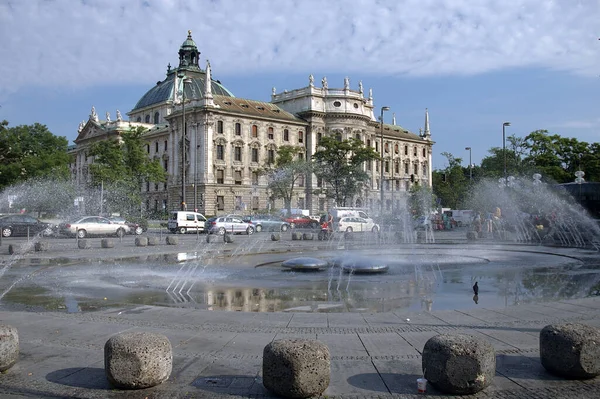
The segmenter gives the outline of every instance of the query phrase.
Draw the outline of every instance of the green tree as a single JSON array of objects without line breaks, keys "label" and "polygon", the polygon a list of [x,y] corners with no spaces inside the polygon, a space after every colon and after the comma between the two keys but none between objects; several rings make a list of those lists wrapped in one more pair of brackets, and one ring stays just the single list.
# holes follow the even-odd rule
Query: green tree
[{"label": "green tree", "polygon": [[369,179],[369,175],[364,169],[364,163],[381,158],[373,148],[365,146],[359,139],[353,138],[346,140],[340,140],[333,136],[326,136],[321,139],[318,149],[313,156],[315,174],[323,183],[325,187],[321,190],[328,198],[332,198],[338,206],[351,205],[353,198],[361,193]]},{"label": "green tree", "polygon": [[440,202],[440,206],[456,209],[460,209],[464,207],[464,203],[470,189],[469,180],[469,170],[461,165],[462,158],[455,158],[451,153],[443,152],[442,154],[448,161],[448,165],[445,169],[437,170],[432,173],[432,180],[433,192]]},{"label": "green tree", "polygon": [[145,148],[144,134],[147,129],[139,127],[122,133],[117,139],[98,141],[91,146],[89,155],[94,157],[94,163],[90,165],[91,185],[102,188],[102,195],[111,211],[117,211],[128,216],[134,216],[141,207],[141,187],[144,182],[166,182],[167,174],[158,160],[148,158]]},{"label": "green tree", "polygon": [[0,126],[0,189],[19,182],[23,182],[35,177],[49,177],[63,179],[69,178],[69,166],[70,158],[67,153],[68,141],[65,137],[58,137],[51,133],[46,126],[38,123],[31,125],[21,125],[14,127],[8,127],[8,121],[1,121]]},{"label": "green tree", "polygon": [[268,176],[268,188],[271,192],[272,198],[281,198],[284,202],[284,207],[290,215],[291,213],[292,201],[295,189],[299,185],[300,179],[304,179],[311,172],[311,163],[303,159],[298,158],[298,154],[303,153],[303,147],[285,145],[278,148],[277,155],[274,164],[267,164],[264,168],[262,172]]}]

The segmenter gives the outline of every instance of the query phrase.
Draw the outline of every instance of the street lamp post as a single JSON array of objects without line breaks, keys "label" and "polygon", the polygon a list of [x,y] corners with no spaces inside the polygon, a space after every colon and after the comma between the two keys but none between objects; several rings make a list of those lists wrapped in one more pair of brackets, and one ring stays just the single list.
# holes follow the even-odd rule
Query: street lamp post
[{"label": "street lamp post", "polygon": [[190,81],[190,79],[186,78],[184,72],[179,72],[177,76],[182,80],[182,130],[181,153],[181,210],[185,211],[187,207],[186,207],[185,172],[185,158],[186,132],[185,105],[185,83]]},{"label": "street lamp post", "polygon": [[470,147],[464,147],[466,148],[464,149],[469,151],[469,171],[470,181],[472,181],[472,148]]},{"label": "street lamp post", "polygon": [[380,217],[384,216],[383,215],[384,205],[384,191],[383,187],[384,173],[384,165],[383,152],[384,154],[383,147],[384,149],[383,133],[384,111],[389,111],[391,107],[385,106],[381,107],[380,122],[380,151],[381,155],[380,174]]},{"label": "street lamp post", "polygon": [[507,161],[505,143],[505,127],[510,126],[510,122],[504,122],[502,126],[503,136],[503,150],[504,166],[503,175],[506,186],[508,184],[507,175]]}]

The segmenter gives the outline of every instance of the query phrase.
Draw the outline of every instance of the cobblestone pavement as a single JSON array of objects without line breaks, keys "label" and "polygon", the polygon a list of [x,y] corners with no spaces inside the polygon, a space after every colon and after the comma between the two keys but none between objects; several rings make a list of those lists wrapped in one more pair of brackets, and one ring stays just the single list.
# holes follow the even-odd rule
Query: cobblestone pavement
[{"label": "cobblestone pavement", "polygon": [[[14,325],[19,331],[20,357],[15,366],[0,375],[0,396],[10,398],[26,397],[65,398],[163,398],[271,397],[261,382],[262,353],[264,346],[275,339],[296,338],[318,339],[329,347],[331,355],[331,383],[323,396],[350,398],[413,398],[426,396],[416,394],[416,379],[421,375],[421,351],[428,338],[441,333],[470,333],[488,340],[496,349],[497,366],[495,380],[489,388],[467,398],[600,398],[600,378],[588,380],[567,380],[547,374],[539,361],[539,332],[547,324],[569,321],[600,327],[600,297],[587,298],[498,308],[420,312],[397,311],[382,313],[262,313],[227,312],[138,305],[94,312],[76,313],[17,311],[6,309],[0,301],[0,323]],[[125,331],[150,331],[165,334],[173,346],[173,371],[168,381],[156,387],[137,391],[123,391],[112,388],[105,377],[103,352],[106,341],[113,335]],[[225,255],[242,243],[262,238],[239,236],[233,244],[207,243],[205,236],[179,236],[178,246],[168,246],[161,240],[159,246],[136,248],[130,235],[112,249],[100,248],[100,239],[92,239],[92,250],[79,250],[74,239],[49,239],[49,250],[41,252],[29,251],[11,255],[7,254],[8,245],[21,246],[25,239],[4,240],[0,248],[0,259],[3,269],[17,264],[20,259],[55,257],[79,259],[131,256],[146,252],[166,254],[188,253],[210,244],[210,250]],[[285,235],[280,242],[262,250],[285,252],[323,246],[332,243],[292,241]],[[502,244],[490,241],[471,244],[466,242],[464,230],[436,235],[436,244],[457,246]],[[598,255],[590,250],[545,248],[542,250],[585,259],[596,259]],[[429,385],[427,396],[444,396]]]}]

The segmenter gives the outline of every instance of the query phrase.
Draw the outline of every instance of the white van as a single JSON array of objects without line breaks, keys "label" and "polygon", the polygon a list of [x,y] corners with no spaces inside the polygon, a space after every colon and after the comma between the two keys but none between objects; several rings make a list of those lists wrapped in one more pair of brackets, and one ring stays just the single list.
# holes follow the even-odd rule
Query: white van
[{"label": "white van", "polygon": [[358,217],[366,219],[372,222],[372,218],[367,214],[366,210],[358,208],[344,207],[334,208],[330,209],[330,211],[334,219],[334,220],[338,220],[343,217]]},{"label": "white van", "polygon": [[173,211],[170,215],[168,222],[168,229],[173,233],[177,233],[184,234],[189,231],[196,232],[204,232],[204,230],[206,219],[202,214],[194,212],[184,211]]}]

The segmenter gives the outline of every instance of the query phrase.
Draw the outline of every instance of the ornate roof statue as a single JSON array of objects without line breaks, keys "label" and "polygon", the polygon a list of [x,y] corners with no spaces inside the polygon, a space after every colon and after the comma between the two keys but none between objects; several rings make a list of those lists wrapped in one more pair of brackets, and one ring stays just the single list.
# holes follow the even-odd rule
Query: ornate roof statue
[{"label": "ornate roof statue", "polygon": [[78,127],[78,133],[81,133],[85,125],[85,122],[83,121],[81,122],[80,123]]},{"label": "ornate roof statue", "polygon": [[328,89],[328,84],[327,79],[328,78],[324,77],[322,79],[322,85],[323,89]]},{"label": "ornate roof statue", "polygon": [[371,87],[369,90],[369,100],[372,100],[373,98],[373,92]]},{"label": "ornate roof statue", "polygon": [[106,115],[106,122],[111,122],[110,114],[107,110]]},{"label": "ornate roof statue", "polygon": [[117,110],[116,113],[116,119],[118,122],[122,121],[122,116],[119,110]]},{"label": "ornate roof statue", "polygon": [[363,86],[362,81],[359,81],[359,93],[362,94],[363,94]]},{"label": "ornate roof statue", "polygon": [[276,94],[276,87],[272,87],[272,95],[275,96]]},{"label": "ornate roof statue", "polygon": [[345,90],[349,90],[350,86],[350,81],[348,77],[345,77],[344,80],[344,88]]},{"label": "ornate roof statue", "polygon": [[309,85],[310,87],[314,86],[314,77],[311,73],[309,76]]},{"label": "ornate roof statue", "polygon": [[92,106],[90,117],[90,120],[95,120],[93,121],[98,122],[98,116],[97,114],[94,106]]}]

